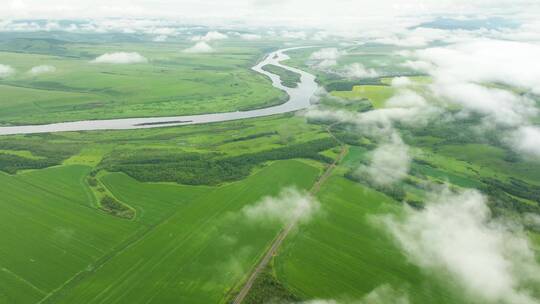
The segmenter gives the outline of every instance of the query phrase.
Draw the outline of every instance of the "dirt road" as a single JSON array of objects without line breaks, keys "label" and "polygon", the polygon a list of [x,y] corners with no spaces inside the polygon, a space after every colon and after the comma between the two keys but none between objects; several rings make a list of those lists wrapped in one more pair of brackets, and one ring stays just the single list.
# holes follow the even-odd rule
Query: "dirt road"
[{"label": "dirt road", "polygon": [[[233,301],[234,304],[241,304],[249,292],[258,275],[264,270],[275,254],[276,254],[282,243],[297,224],[297,220],[292,220],[278,235],[274,240],[271,246],[257,265],[252,271],[249,277]],[[314,196],[318,193],[321,187],[331,175],[336,166],[341,162],[348,152],[348,147],[341,142],[341,149],[340,153],[333,163],[328,166],[325,171],[317,180],[310,190],[310,194]],[[330,130],[333,125],[330,125],[327,130],[330,135],[335,139],[339,141]]]}]

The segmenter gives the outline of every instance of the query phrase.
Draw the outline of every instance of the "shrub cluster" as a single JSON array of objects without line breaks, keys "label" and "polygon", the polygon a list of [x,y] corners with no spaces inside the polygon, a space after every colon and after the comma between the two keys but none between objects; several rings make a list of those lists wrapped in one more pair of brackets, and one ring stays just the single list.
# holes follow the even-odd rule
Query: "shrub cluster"
[{"label": "shrub cluster", "polygon": [[329,163],[334,160],[318,153],[339,145],[333,138],[325,138],[279,148],[231,157],[223,157],[218,154],[189,153],[170,151],[142,150],[129,154],[111,154],[100,165],[107,170],[112,171],[123,172],[140,181],[147,182],[173,182],[191,185],[215,185],[244,178],[248,176],[254,167],[268,161],[298,158],[307,158]]}]

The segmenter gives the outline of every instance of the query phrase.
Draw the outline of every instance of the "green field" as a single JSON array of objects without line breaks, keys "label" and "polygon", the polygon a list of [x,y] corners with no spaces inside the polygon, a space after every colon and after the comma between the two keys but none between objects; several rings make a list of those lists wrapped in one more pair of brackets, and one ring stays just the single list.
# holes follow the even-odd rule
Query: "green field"
[{"label": "green field", "polygon": [[1,221],[4,234],[2,241],[2,286],[10,286],[2,289],[0,300],[5,303],[33,303],[45,298],[44,303],[69,303],[84,298],[86,303],[131,303],[142,298],[149,303],[163,303],[180,299],[192,303],[219,302],[262,252],[277,231],[277,226],[255,226],[244,223],[246,219],[233,215],[244,206],[255,202],[263,196],[277,194],[282,187],[294,185],[300,188],[309,188],[319,171],[311,166],[295,161],[276,163],[241,182],[217,188],[213,188],[160,184],[141,184],[121,174],[111,174],[103,176],[103,182],[117,198],[136,208],[138,216],[134,221],[123,220],[96,210],[88,189],[82,180],[90,168],[83,166],[66,166],[26,173],[13,177],[1,175],[3,188],[0,192],[3,212]]},{"label": "green field", "polygon": [[285,87],[293,88],[297,87],[300,80],[301,75],[297,73],[290,71],[275,65],[265,65],[262,69],[269,72],[280,76],[280,78],[282,85],[287,86]]},{"label": "green field", "polygon": [[[330,304],[355,303],[388,304],[396,301],[369,301],[365,297],[377,290],[389,296],[405,295],[411,303],[494,304],[467,296],[462,285],[447,268],[424,268],[410,258],[379,218],[391,215],[399,219],[429,207],[435,190],[443,188],[456,193],[474,188],[483,194],[494,222],[510,219],[529,238],[531,250],[540,264],[540,226],[529,218],[540,215],[540,160],[519,154],[495,129],[485,128],[486,117],[473,112],[447,119],[433,119],[421,124],[402,123],[363,125],[346,120],[308,119],[300,112],[227,122],[146,129],[0,136],[0,304],[143,303],[231,303],[283,227],[277,222],[247,220],[244,209],[287,188],[312,189],[321,211],[292,230],[255,282],[243,304],[308,303],[313,300],[328,300]],[[192,35],[206,35],[207,28],[190,28],[190,34],[180,34],[163,43],[152,42],[148,36],[132,34],[0,33],[0,64],[11,64],[18,72],[0,80],[0,124],[44,123],[90,119],[175,115],[246,110],[285,102],[286,94],[272,87],[269,79],[250,70],[265,54],[287,45],[282,37],[245,41],[230,33],[227,39],[211,41],[212,53],[186,53],[182,50],[193,46]],[[384,108],[386,101],[401,89],[391,86],[393,77],[408,76],[413,82],[410,88],[434,105],[439,101],[426,93],[432,79],[402,66],[404,59],[396,54],[401,47],[367,44],[359,46],[341,46],[341,54],[332,70],[317,69],[310,57],[319,47],[292,50],[287,64],[311,72],[330,94],[321,97],[318,105],[322,110],[347,112],[354,115]],[[373,163],[378,150],[398,134],[407,150],[407,167],[403,176],[388,184],[377,184],[364,169]],[[123,65],[90,63],[101,54],[120,51],[139,52],[149,62]],[[349,79],[335,72],[355,62],[377,70],[380,76],[367,79]],[[284,86],[296,87],[300,76],[270,65],[265,69],[279,75]],[[55,72],[33,76],[27,72],[38,64],[56,66]],[[455,115],[461,108],[448,106],[446,115]],[[320,43],[320,48],[341,45],[337,42]],[[530,286],[532,296],[540,296],[538,286]]]},{"label": "green field", "polygon": [[352,91],[334,91],[333,94],[335,96],[347,99],[362,99],[364,98],[370,100],[374,108],[382,108],[387,99],[388,99],[394,95],[395,89],[389,86],[365,85],[355,86]]},{"label": "green field", "polygon": [[400,204],[374,191],[351,182],[339,176],[334,176],[323,189],[319,196],[324,208],[325,216],[304,227],[301,231],[288,241],[275,261],[275,269],[278,279],[295,293],[303,298],[336,299],[340,300],[359,299],[378,287],[386,285],[398,290],[402,290],[410,296],[411,303],[462,303],[463,299],[452,293],[452,286],[444,279],[438,280],[434,277],[423,273],[419,268],[409,263],[401,251],[374,219],[374,216],[400,212]]},{"label": "green field", "polygon": [[[284,93],[274,89],[266,78],[250,69],[267,51],[265,44],[236,47],[236,43],[221,44],[213,54],[191,54],[181,52],[190,45],[184,44],[173,44],[161,45],[138,43],[87,44],[81,43],[67,43],[62,46],[74,55],[67,57],[55,50],[46,49],[43,54],[22,53],[1,51],[3,45],[0,40],[0,53],[1,63],[10,65],[17,71],[14,75],[0,80],[0,124],[30,124],[92,119],[184,115],[253,109],[282,103],[286,100]],[[93,59],[105,53],[119,51],[137,52],[148,59],[148,63],[120,64],[91,63]],[[40,65],[54,66],[57,71],[33,76],[28,72],[32,67]],[[28,44],[39,44],[40,40],[29,40]]]}]

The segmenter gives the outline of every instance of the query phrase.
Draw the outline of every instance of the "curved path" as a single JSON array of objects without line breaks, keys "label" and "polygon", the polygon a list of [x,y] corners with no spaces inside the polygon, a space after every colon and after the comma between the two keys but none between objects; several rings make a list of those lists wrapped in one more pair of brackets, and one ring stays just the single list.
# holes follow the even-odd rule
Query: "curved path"
[{"label": "curved path", "polygon": [[[106,120],[91,120],[38,125],[14,126],[0,127],[0,135],[42,133],[72,131],[109,130],[137,129],[208,123],[260,117],[291,112],[306,108],[310,105],[310,100],[316,91],[318,86],[315,80],[315,76],[304,71],[279,63],[289,58],[284,52],[302,47],[279,50],[271,53],[263,60],[251,69],[257,72],[265,75],[270,78],[274,87],[284,91],[289,95],[289,99],[286,103],[276,106],[256,110],[183,116],[139,118],[114,119]],[[262,67],[268,64],[272,64],[297,73],[301,75],[301,80],[296,88],[289,88],[282,85],[279,76],[263,70]]]}]

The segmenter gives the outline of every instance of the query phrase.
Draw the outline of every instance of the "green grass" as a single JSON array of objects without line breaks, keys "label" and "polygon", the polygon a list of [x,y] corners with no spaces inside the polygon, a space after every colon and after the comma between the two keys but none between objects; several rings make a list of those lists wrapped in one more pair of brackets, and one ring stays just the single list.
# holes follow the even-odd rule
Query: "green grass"
[{"label": "green grass", "polygon": [[[316,155],[281,153],[275,157],[254,158],[270,151],[286,151],[312,143],[330,138],[325,125],[307,123],[302,116],[288,114],[262,118],[203,125],[134,130],[78,132],[0,137],[0,275],[0,303],[97,303],[225,303],[238,288],[278,232],[278,224],[262,225],[245,222],[240,209],[291,184],[307,190],[324,168],[320,155],[335,158],[338,150],[321,148]],[[218,112],[258,107],[282,102],[283,94],[272,88],[267,78],[248,70],[264,54],[277,47],[269,42],[241,42],[233,39],[213,43],[217,51],[211,54],[187,54],[180,51],[192,44],[177,41],[163,44],[137,43],[65,43],[29,40],[14,42],[9,49],[0,41],[2,63],[16,67],[17,75],[0,81],[0,123],[35,123],[83,119]],[[355,301],[379,286],[387,285],[407,293],[413,303],[465,303],[453,281],[441,272],[425,272],[412,264],[373,218],[378,215],[402,213],[401,204],[381,193],[342,177],[370,159],[370,151],[377,146],[377,139],[364,137],[356,130],[338,124],[332,128],[340,139],[351,145],[348,154],[318,195],[324,211],[289,237],[268,271],[256,281],[255,292],[249,300],[256,303],[275,297],[291,300],[328,299]],[[404,199],[423,202],[426,192],[422,182],[447,182],[453,186],[483,188],[487,179],[514,195],[498,192],[506,201],[498,202],[503,214],[516,211],[513,202],[536,206],[531,193],[540,183],[539,161],[513,157],[509,149],[469,132],[477,122],[472,119],[464,126],[434,124],[420,130],[409,130],[406,126],[396,125],[414,157],[410,176],[395,186],[404,190]],[[349,104],[323,99],[324,106],[358,112],[382,107],[395,90],[388,85],[392,77],[408,71],[396,67],[401,57],[390,55],[396,48],[368,45],[361,48],[351,47],[335,69],[357,62],[391,76],[357,82],[314,70],[307,62],[314,49],[292,50],[290,64],[315,72],[321,85],[352,91],[336,90],[331,94],[352,100]],[[184,155],[207,155],[213,160],[232,159],[248,168],[233,179],[220,174],[207,186],[188,186],[170,182],[178,179],[157,178],[145,184],[143,176],[134,174],[139,180],[122,173],[106,171],[126,159],[136,159],[136,165],[149,164],[157,172],[187,173]],[[120,66],[90,64],[90,60],[101,54],[120,50],[136,51],[150,59],[150,63]],[[100,210],[100,200],[107,194],[134,212],[124,219]],[[33,77],[25,72],[39,63],[57,66],[57,72]],[[536,253],[540,247],[540,236],[528,229]],[[95,189],[89,188],[88,175],[98,172]],[[203,167],[194,177],[207,177],[211,171]],[[418,85],[431,81],[426,77],[411,77]]]},{"label": "green grass", "polygon": [[[277,194],[282,187],[292,185],[302,188],[309,187],[318,173],[316,169],[295,161],[284,161],[275,164],[261,171],[244,181],[212,190],[206,190],[207,194],[190,203],[180,205],[136,243],[116,255],[100,268],[88,274],[77,284],[63,290],[48,303],[72,303],[78,299],[85,299],[85,303],[131,303],[135,302],[160,303],[216,303],[223,299],[235,283],[242,278],[263,252],[279,229],[275,226],[260,226],[246,223],[244,218],[238,215],[242,207],[256,201],[264,195]],[[128,202],[142,213],[153,218],[157,216],[142,206],[146,202],[154,205],[161,201],[160,196],[180,186],[153,184],[146,185],[137,183],[124,175],[112,174],[103,179],[118,198]],[[178,199],[180,193],[173,198]]]},{"label": "green grass", "polygon": [[333,95],[339,97],[347,99],[360,99],[365,98],[370,100],[374,108],[382,108],[387,100],[394,95],[395,91],[394,87],[379,85],[360,85],[354,87],[352,91],[336,91],[332,92]]},{"label": "green grass", "polygon": [[304,227],[296,234],[287,240],[275,261],[275,267],[279,280],[296,295],[304,299],[359,299],[377,287],[387,284],[398,290],[406,290],[411,298],[411,303],[464,303],[450,291],[455,287],[451,282],[436,279],[424,273],[418,268],[409,263],[401,251],[373,218],[375,215],[400,213],[400,205],[381,194],[338,176],[333,176],[323,188],[318,196],[323,207],[324,216],[316,219]]},{"label": "green grass", "polygon": [[34,155],[31,151],[21,150],[4,150],[0,149],[0,154],[8,154],[17,156],[29,159],[32,159],[37,160],[42,158],[42,157]]},{"label": "green grass", "polygon": [[[169,44],[158,47],[152,44],[138,43],[119,43],[117,44],[67,44],[66,47],[74,51],[87,54],[86,57],[73,58],[59,57],[54,55],[4,52],[0,52],[2,63],[13,66],[18,72],[13,76],[0,80],[0,124],[30,124],[89,119],[181,115],[231,111],[268,106],[285,102],[284,93],[272,87],[269,79],[249,69],[266,51],[265,46],[221,46],[218,52],[211,54],[189,54],[180,52],[187,45],[177,44]],[[90,63],[91,59],[105,53],[125,50],[138,52],[149,59],[149,63],[119,65]],[[33,76],[27,71],[35,65],[55,65],[56,72]]]},{"label": "green grass", "polygon": [[71,303],[84,299],[84,303],[131,303],[143,299],[149,303],[175,303],[180,299],[190,303],[218,303],[256,260],[277,232],[278,227],[247,224],[238,214],[241,207],[255,202],[263,196],[277,194],[282,187],[294,185],[301,188],[308,188],[319,173],[318,169],[297,161],[284,161],[272,164],[243,181],[216,188],[186,186],[171,184],[142,184],[122,174],[108,174],[100,178],[117,198],[136,209],[137,217],[133,220],[120,219],[96,209],[94,199],[84,180],[91,167],[76,165],[55,167],[12,176],[0,173],[0,207],[3,211],[0,215],[0,229],[3,233],[0,243],[0,300],[10,303],[34,303],[47,296],[45,303]]},{"label": "green grass", "polygon": [[[1,253],[0,258],[0,267],[7,270],[2,277],[12,281],[18,278],[26,283],[18,285],[20,289],[13,291],[11,296],[20,295],[14,303],[33,303],[23,301],[24,297],[38,290],[41,298],[61,285],[76,273],[82,270],[99,258],[132,232],[133,224],[104,214],[92,208],[92,197],[84,186],[83,178],[91,169],[81,166],[67,166],[35,171],[11,177],[0,172],[0,207],[3,211],[0,215],[0,229],[2,233],[0,240]],[[12,276],[6,276],[7,272]],[[4,286],[4,281],[0,285]]]},{"label": "green grass", "polygon": [[272,271],[273,266],[269,265],[266,269],[259,274],[255,280],[250,290],[242,303],[248,304],[269,303],[295,303],[302,300],[293,294],[279,282]]},{"label": "green grass", "polygon": [[290,88],[294,88],[298,86],[298,84],[300,81],[301,75],[295,72],[290,71],[281,67],[274,65],[271,64],[263,66],[263,70],[267,71],[274,74],[279,75],[282,85]]}]

